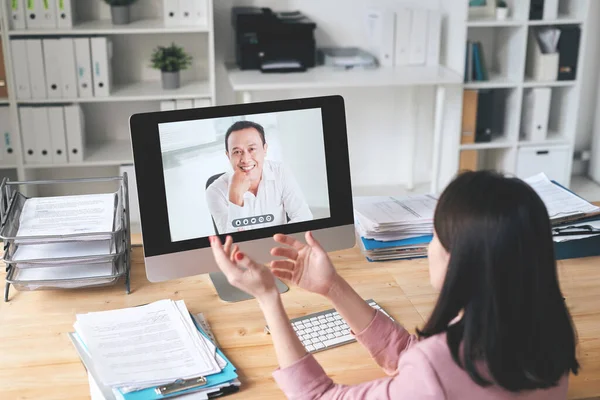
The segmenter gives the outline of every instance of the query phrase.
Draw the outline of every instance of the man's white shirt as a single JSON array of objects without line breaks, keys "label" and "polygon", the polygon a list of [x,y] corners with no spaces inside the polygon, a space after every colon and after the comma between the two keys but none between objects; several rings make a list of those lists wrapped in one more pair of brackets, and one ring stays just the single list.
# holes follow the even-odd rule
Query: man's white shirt
[{"label": "man's white shirt", "polygon": [[248,190],[244,195],[244,205],[241,207],[229,201],[229,188],[233,172],[227,172],[214,181],[206,190],[206,196],[209,210],[213,218],[219,234],[260,228],[304,221],[312,220],[313,216],[293,175],[279,162],[265,160],[263,165],[262,178],[257,190],[256,196]]}]

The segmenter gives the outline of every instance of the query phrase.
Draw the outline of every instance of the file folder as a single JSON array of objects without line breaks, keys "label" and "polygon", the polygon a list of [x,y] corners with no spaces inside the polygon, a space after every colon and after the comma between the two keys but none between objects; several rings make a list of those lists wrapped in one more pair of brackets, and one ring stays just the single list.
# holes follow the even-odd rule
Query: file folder
[{"label": "file folder", "polygon": [[76,68],[77,74],[78,96],[82,98],[88,98],[94,96],[92,80],[91,57],[90,42],[90,38],[75,38],[73,40],[75,51]]},{"label": "file folder", "polygon": [[49,0],[26,0],[27,14],[28,18],[26,24],[28,29],[47,28],[57,28],[56,11],[56,5],[55,1]]},{"label": "file folder", "polygon": [[179,18],[178,25],[189,26],[194,25],[195,15],[195,4],[196,0],[178,0],[179,10]]},{"label": "file folder", "polygon": [[192,24],[199,26],[208,26],[208,0],[197,0],[193,2],[193,19]]},{"label": "file folder", "polygon": [[13,141],[13,130],[11,122],[9,107],[0,107],[0,160],[3,165],[11,165],[16,163],[17,159]]},{"label": "file folder", "polygon": [[19,115],[23,148],[23,155],[25,164],[33,164],[37,162],[37,158],[35,128],[33,114],[33,109],[30,107],[19,107]]},{"label": "file folder", "polygon": [[67,153],[67,149],[65,127],[64,112],[63,107],[50,107],[47,109],[48,115],[48,125],[50,133],[52,160],[53,164],[64,164],[68,162]]},{"label": "file folder", "polygon": [[52,0],[56,2],[57,27],[62,28],[71,28],[74,22],[73,5],[73,0]]},{"label": "file folder", "polygon": [[8,4],[9,10],[8,16],[10,28],[14,30],[22,30],[26,29],[26,21],[25,0],[6,0]]},{"label": "file folder", "polygon": [[558,17],[559,0],[544,0],[543,5],[543,14],[542,19],[547,20],[556,20]]},{"label": "file folder", "polygon": [[32,113],[34,121],[34,129],[36,149],[36,159],[38,163],[47,164],[52,163],[52,148],[49,125],[48,112],[46,107],[32,107]]},{"label": "file folder", "polygon": [[84,116],[81,107],[78,105],[69,105],[64,107],[64,115],[66,138],[68,153],[68,162],[72,163],[79,162],[83,162],[84,158],[85,139],[84,130]]},{"label": "file folder", "polygon": [[196,98],[198,99],[193,99],[193,108],[200,108],[209,107],[213,104],[211,104],[211,100],[206,98]]},{"label": "file folder", "polygon": [[164,100],[166,101],[161,101],[159,105],[160,109],[160,111],[167,111],[174,110],[176,109],[175,102],[174,100]]},{"label": "file folder", "polygon": [[179,24],[179,0],[163,0],[163,10],[164,22],[165,26],[175,26]]},{"label": "file folder", "polygon": [[524,95],[523,120],[522,129],[528,140],[535,141],[542,141],[546,139],[547,135],[550,110],[551,100],[551,88],[533,88]]},{"label": "file folder", "polygon": [[45,79],[48,98],[59,98],[63,97],[62,91],[61,72],[61,59],[63,56],[59,42],[59,39],[42,39],[44,61]]},{"label": "file folder", "polygon": [[5,60],[4,55],[2,42],[0,42],[0,98],[7,98],[8,96],[7,83],[6,71],[4,61]]},{"label": "file folder", "polygon": [[407,8],[402,8],[396,11],[395,26],[395,66],[405,66],[409,64],[409,53],[410,39],[412,15],[412,11]]},{"label": "file folder", "polygon": [[423,65],[426,61],[426,54],[428,23],[428,11],[425,9],[413,9],[412,14],[412,18],[409,51],[409,63],[412,65]]},{"label": "file folder", "polygon": [[63,98],[77,98],[78,93],[77,76],[76,61],[75,57],[74,40],[70,38],[61,38],[59,41],[59,52],[60,56],[59,59],[60,77],[62,88],[62,94]]},{"label": "file folder", "polygon": [[110,95],[111,76],[110,65],[112,54],[112,48],[110,39],[103,37],[93,37],[90,39],[90,43],[92,58],[92,78],[94,89],[94,97],[106,97]]},{"label": "file folder", "polygon": [[13,64],[13,71],[16,88],[16,96],[18,100],[31,99],[32,97],[31,87],[29,81],[29,66],[27,52],[26,40],[16,39],[12,39],[10,42]]},{"label": "file folder", "polygon": [[376,56],[381,66],[394,66],[395,34],[395,13],[389,10],[379,9],[370,9],[367,14],[367,34],[371,49]]},{"label": "file folder", "polygon": [[193,108],[193,101],[190,99],[178,99],[175,101],[175,105],[177,110],[184,109],[189,109]]},{"label": "file folder", "polygon": [[34,99],[46,99],[47,97],[46,84],[44,68],[43,48],[41,39],[26,39],[27,58],[29,66],[29,76],[31,91],[31,97]]},{"label": "file folder", "polygon": [[427,35],[426,66],[438,66],[440,61],[441,39],[442,19],[442,15],[440,12],[433,10],[428,10]]}]

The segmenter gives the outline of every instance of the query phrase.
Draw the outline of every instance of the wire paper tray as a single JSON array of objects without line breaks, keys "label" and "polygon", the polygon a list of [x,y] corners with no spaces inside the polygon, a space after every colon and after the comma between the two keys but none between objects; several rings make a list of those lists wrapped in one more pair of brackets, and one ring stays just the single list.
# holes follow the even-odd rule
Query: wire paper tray
[{"label": "wire paper tray", "polygon": [[[127,174],[118,177],[12,182],[5,178],[0,186],[0,237],[4,239],[4,257],[7,272],[4,301],[8,301],[10,284],[17,290],[26,291],[48,289],[69,289],[112,285],[124,276],[125,280],[126,293],[130,293],[131,241]],[[38,236],[18,236],[21,211],[28,197],[19,191],[42,185],[70,184],[81,185],[90,183],[114,183],[117,189],[111,193],[115,194],[113,226],[111,231],[73,234]],[[49,246],[63,244],[80,244],[89,246],[95,241],[109,241],[110,252],[98,253],[91,255],[75,254],[71,256],[44,258],[41,252],[29,258],[16,258],[15,254],[21,246]]]}]

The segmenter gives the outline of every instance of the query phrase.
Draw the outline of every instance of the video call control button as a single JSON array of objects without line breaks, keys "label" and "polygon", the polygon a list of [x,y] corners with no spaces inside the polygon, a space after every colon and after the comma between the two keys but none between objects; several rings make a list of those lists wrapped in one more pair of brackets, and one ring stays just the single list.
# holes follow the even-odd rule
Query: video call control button
[{"label": "video call control button", "polygon": [[244,219],[243,222],[244,225],[248,225],[249,222],[248,219]]},{"label": "video call control button", "polygon": [[241,221],[238,219],[234,221],[234,225],[236,226],[240,226],[241,225]]},{"label": "video call control button", "polygon": [[251,223],[252,224],[256,224],[257,220],[254,216],[253,219],[252,217],[250,221]]},{"label": "video call control button", "polygon": [[258,219],[259,223],[263,223],[265,220],[266,219],[262,216],[261,215]]},{"label": "video call control button", "polygon": [[265,218],[267,222],[271,222],[273,220],[273,216],[271,215],[267,215]]}]

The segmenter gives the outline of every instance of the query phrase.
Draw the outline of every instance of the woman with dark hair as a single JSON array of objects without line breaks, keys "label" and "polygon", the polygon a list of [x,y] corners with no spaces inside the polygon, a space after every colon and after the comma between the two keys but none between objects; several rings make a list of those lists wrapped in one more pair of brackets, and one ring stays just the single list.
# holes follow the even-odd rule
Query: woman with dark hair
[{"label": "woman with dark hair", "polygon": [[[307,245],[285,235],[276,235],[274,240],[287,246],[273,248],[272,254],[287,259],[272,261],[270,269],[255,263],[233,246],[231,238],[222,247],[218,238],[211,238],[211,245],[217,262],[232,284],[256,297],[270,328],[280,367],[273,376],[289,399],[566,399],[568,376],[580,368],[576,359],[576,335],[559,287],[549,218],[544,204],[534,190],[520,180],[489,172],[468,172],[458,176],[441,194],[434,217],[434,237],[429,247],[430,282],[440,293],[437,303],[424,328],[411,336],[404,328],[373,309],[337,274],[329,258],[310,233],[306,234]],[[309,291],[327,296],[351,328],[357,339],[390,376],[366,383],[350,386],[334,384],[312,356],[308,355],[291,327],[274,283],[274,275]]]}]

